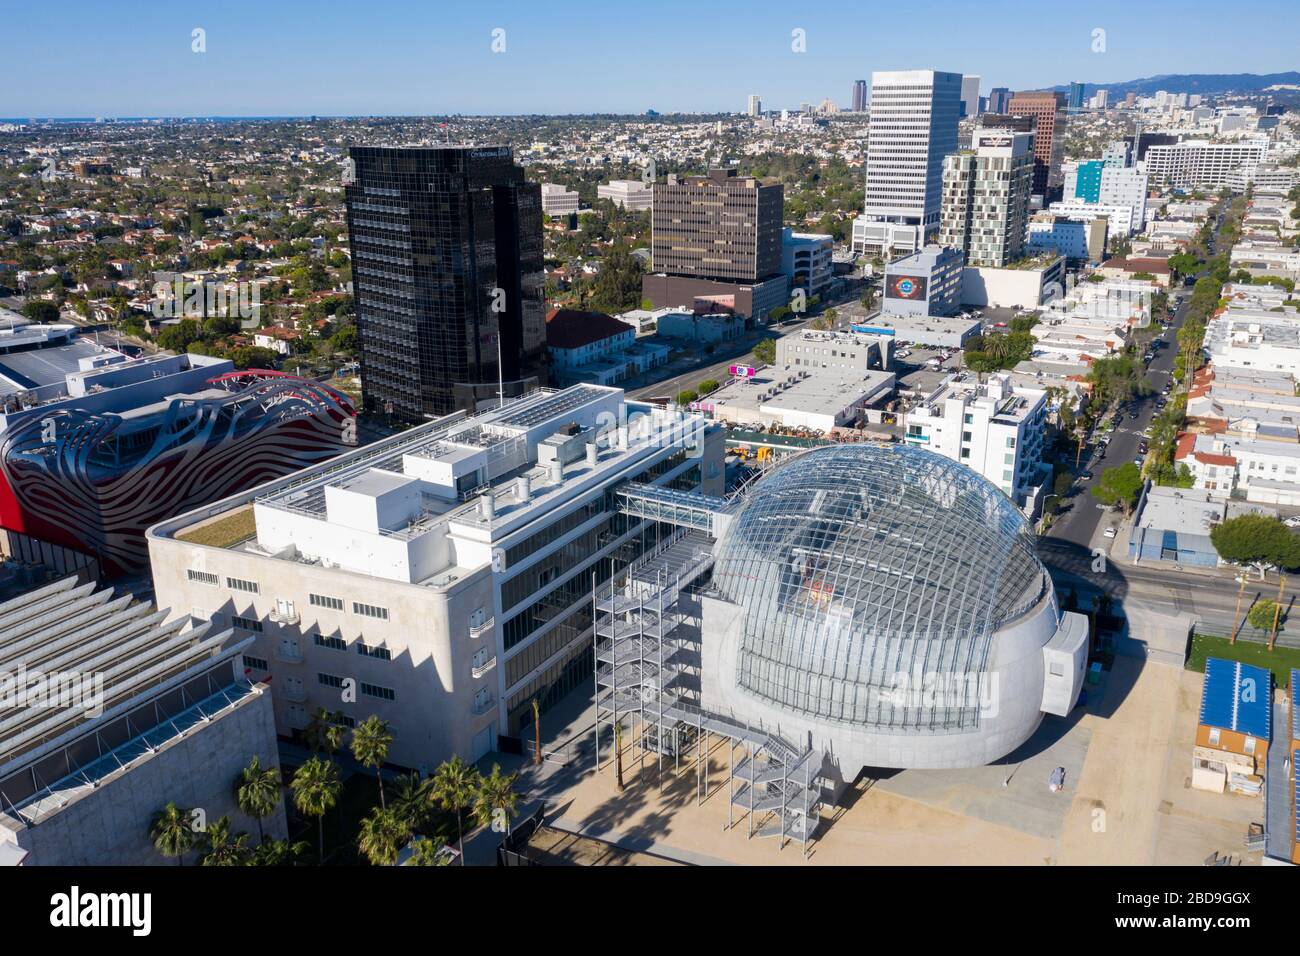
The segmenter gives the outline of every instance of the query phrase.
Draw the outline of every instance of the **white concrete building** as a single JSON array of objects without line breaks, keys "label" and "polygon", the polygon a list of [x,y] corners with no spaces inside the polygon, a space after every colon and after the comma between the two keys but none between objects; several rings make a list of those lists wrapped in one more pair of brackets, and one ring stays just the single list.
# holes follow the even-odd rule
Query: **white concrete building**
[{"label": "white concrete building", "polygon": [[256,678],[274,677],[277,730],[300,736],[314,711],[323,707],[350,723],[373,712],[393,725],[392,763],[427,771],[455,753],[473,761],[495,748],[498,734],[518,735],[530,721],[534,699],[544,709],[573,687],[591,684],[591,587],[655,544],[657,527],[621,513],[613,490],[628,481],[721,493],[723,434],[698,416],[627,401],[619,389],[579,385],[557,392],[543,389],[473,417],[456,413],[150,529],[156,594],[177,615],[222,622],[252,639]]},{"label": "white concrete building", "polygon": [[613,180],[608,183],[597,185],[597,197],[608,199],[621,208],[632,211],[651,210],[653,203],[653,190],[651,185],[638,180]]},{"label": "white concrete building", "polygon": [[1146,153],[1145,164],[1152,181],[1166,186],[1186,188],[1217,188],[1232,185],[1234,174],[1240,174],[1241,169],[1256,167],[1267,156],[1269,145],[1265,139],[1227,143],[1213,143],[1203,140],[1189,140],[1177,144],[1152,146]]},{"label": "white concrete building", "polygon": [[904,418],[904,439],[908,444],[927,449],[968,466],[992,482],[1028,514],[1036,515],[1042,495],[1051,477],[1051,468],[1042,458],[1046,412],[1046,394],[1044,390],[1012,386],[1008,373],[996,373],[983,383],[950,379]]},{"label": "white concrete building", "polygon": [[1127,204],[1119,205],[1086,202],[1082,200],[1075,199],[1055,202],[1049,204],[1047,211],[1054,215],[1090,222],[1103,217],[1108,221],[1108,235],[1124,237],[1132,235],[1141,228],[1141,224],[1136,218],[1136,212],[1132,206]]},{"label": "white concrete building", "polygon": [[551,216],[561,216],[577,213],[579,209],[579,194],[575,191],[571,191],[562,185],[543,182],[541,186],[542,206],[544,214]]},{"label": "white concrete building", "polygon": [[915,252],[927,243],[938,230],[941,211],[943,159],[956,150],[962,79],[961,74],[924,70],[873,72],[867,161],[864,214],[854,220],[852,243],[855,252],[890,258],[893,254]]},{"label": "white concrete building", "polygon": [[704,412],[717,420],[737,425],[758,424],[764,426],[777,425],[793,429],[811,429],[828,433],[837,427],[853,426],[861,419],[879,422],[881,409],[894,396],[895,376],[892,372],[874,370],[794,369],[785,371],[778,365],[758,370],[753,377],[737,377],[691,405],[692,409]]},{"label": "white concrete building", "polygon": [[796,233],[789,226],[782,230],[782,272],[791,279],[791,289],[802,288],[809,296],[822,294],[830,285],[832,278],[832,259],[834,247],[834,237],[828,234],[812,233]]}]

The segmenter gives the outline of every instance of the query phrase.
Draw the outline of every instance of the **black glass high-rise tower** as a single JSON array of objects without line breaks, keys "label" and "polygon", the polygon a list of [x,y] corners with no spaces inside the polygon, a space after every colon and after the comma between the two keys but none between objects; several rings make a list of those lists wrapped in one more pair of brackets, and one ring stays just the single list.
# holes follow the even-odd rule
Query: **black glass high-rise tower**
[{"label": "black glass high-rise tower", "polygon": [[412,420],[495,401],[502,380],[507,398],[539,384],[545,344],[543,244],[540,185],[527,182],[508,147],[351,147],[345,176],[347,215],[359,336],[364,407]]}]

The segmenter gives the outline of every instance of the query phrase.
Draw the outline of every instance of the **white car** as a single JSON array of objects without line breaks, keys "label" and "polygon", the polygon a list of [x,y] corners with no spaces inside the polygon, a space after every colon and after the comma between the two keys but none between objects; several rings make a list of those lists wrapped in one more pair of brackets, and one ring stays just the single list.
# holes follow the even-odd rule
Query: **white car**
[{"label": "white car", "polygon": [[1112,539],[1117,536],[1117,528],[1113,525],[1107,527],[1103,532],[1103,538]]},{"label": "white car", "polygon": [[1284,523],[1287,527],[1295,529],[1296,528],[1300,528],[1300,515],[1296,515],[1285,519]]}]

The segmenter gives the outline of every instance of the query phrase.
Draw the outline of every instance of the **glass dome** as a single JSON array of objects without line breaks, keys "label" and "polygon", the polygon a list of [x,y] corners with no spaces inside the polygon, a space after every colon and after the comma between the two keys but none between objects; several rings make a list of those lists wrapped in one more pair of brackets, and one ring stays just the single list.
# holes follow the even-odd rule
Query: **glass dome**
[{"label": "glass dome", "polygon": [[924,699],[898,694],[900,684],[934,675],[956,682],[981,680],[992,633],[1036,604],[1048,582],[1025,517],[999,489],[968,468],[936,454],[907,446],[858,444],[823,447],[795,457],[752,485],[718,546],[713,583],[720,596],[744,609],[736,671],[739,686],[776,705],[814,716],[876,727],[943,731],[972,726],[978,719],[978,699]]}]

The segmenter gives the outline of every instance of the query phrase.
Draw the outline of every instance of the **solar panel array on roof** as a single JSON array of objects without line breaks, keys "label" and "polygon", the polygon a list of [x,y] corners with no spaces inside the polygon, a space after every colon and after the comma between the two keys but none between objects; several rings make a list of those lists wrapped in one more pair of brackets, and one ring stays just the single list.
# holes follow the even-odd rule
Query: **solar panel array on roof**
[{"label": "solar panel array on roof", "polygon": [[1293,668],[1290,673],[1290,696],[1291,734],[1292,740],[1300,741],[1300,669]]},{"label": "solar panel array on roof", "polygon": [[1229,730],[1267,741],[1271,739],[1272,687],[1272,675],[1268,670],[1243,663],[1208,657],[1205,672],[1206,676],[1200,713],[1200,723],[1206,726]]}]

